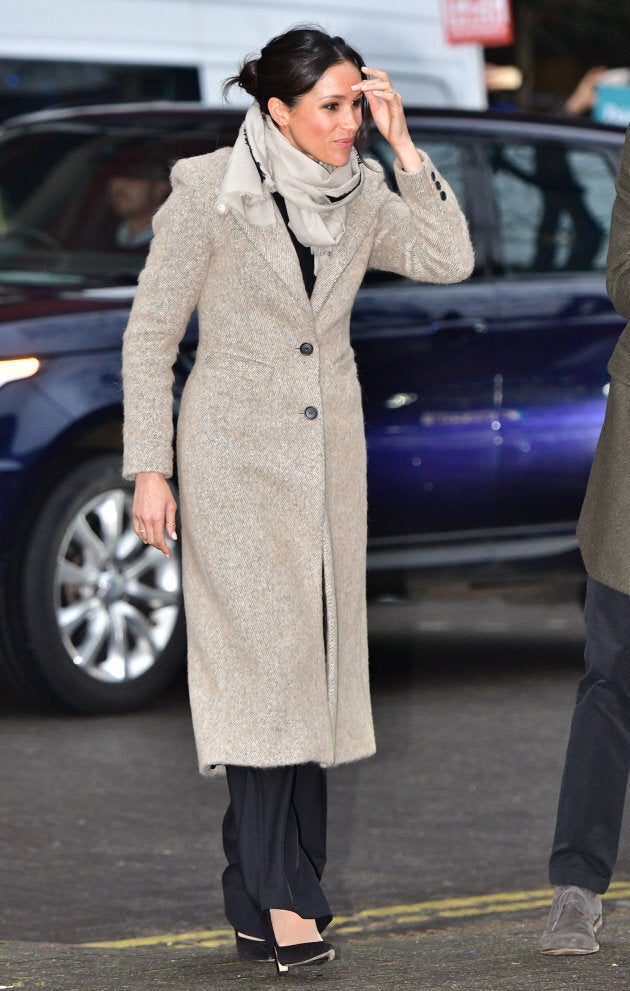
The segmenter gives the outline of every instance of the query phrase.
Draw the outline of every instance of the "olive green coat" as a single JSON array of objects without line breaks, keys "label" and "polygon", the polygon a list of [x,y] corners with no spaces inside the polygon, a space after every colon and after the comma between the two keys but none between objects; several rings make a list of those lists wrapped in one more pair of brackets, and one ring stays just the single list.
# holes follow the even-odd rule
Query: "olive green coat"
[{"label": "olive green coat", "polygon": [[414,175],[397,172],[402,198],[387,190],[380,167],[367,168],[363,192],[347,209],[347,230],[321,267],[311,300],[305,291],[296,253],[278,212],[274,227],[253,227],[235,212],[220,213],[215,203],[230,149],[178,162],[173,171],[173,193],[154,219],[155,236],[125,334],[123,364],[125,403],[125,477],[146,469],[172,474],[172,366],[191,311],[198,307],[199,343],[195,365],[186,383],[178,424],[177,453],[182,522],[184,589],[188,634],[190,697],[201,773],[221,764],[272,766],[314,761],[326,766],[365,757],[374,751],[368,680],[365,591],[366,463],[360,388],[348,335],[351,309],[367,266],[390,270],[421,280],[453,283],[470,275],[473,257],[465,221],[450,189],[429,163]]},{"label": "olive green coat", "polygon": [[[630,323],[619,339],[608,366],[612,378],[610,386],[605,419],[597,447],[578,526],[578,539],[587,572],[595,579],[615,589],[630,594]],[[612,216],[607,266],[607,289],[614,306],[620,314],[630,321],[630,127],[626,135]]]}]

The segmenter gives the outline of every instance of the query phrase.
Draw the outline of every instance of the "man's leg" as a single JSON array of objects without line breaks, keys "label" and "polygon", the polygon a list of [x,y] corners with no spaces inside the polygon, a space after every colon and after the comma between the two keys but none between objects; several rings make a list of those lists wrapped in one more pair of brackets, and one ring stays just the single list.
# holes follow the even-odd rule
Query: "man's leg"
[{"label": "man's leg", "polygon": [[541,942],[543,953],[592,953],[599,948],[593,933],[601,922],[601,894],[607,890],[616,860],[630,764],[630,596],[602,584],[588,577],[585,612],[586,630],[586,672],[579,685],[568,745],[559,801],[555,835],[549,867],[550,882],[556,887],[553,906]]},{"label": "man's leg", "polygon": [[605,586],[589,577],[585,610],[586,632],[586,672],[579,686],[567,751],[560,795],[555,836],[549,867],[551,884],[556,885],[576,885],[601,894],[607,890],[616,860],[630,764],[630,596]]}]

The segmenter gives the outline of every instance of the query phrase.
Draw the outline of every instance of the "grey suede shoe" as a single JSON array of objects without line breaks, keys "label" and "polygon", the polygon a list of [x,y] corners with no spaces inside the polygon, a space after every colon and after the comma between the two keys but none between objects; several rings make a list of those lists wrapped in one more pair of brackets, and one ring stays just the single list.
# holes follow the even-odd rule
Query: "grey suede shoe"
[{"label": "grey suede shoe", "polygon": [[595,934],[602,925],[602,909],[601,896],[589,890],[575,886],[555,886],[553,901],[547,922],[540,941],[541,953],[551,955],[574,955],[595,953],[599,950],[599,945],[595,938]]}]

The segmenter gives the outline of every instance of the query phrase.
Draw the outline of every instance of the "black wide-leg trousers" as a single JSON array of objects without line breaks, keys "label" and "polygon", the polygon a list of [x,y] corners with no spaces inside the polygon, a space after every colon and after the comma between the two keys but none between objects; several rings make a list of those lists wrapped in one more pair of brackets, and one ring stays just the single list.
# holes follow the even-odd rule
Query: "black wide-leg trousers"
[{"label": "black wide-leg trousers", "polygon": [[314,763],[270,768],[231,766],[226,767],[230,801],[223,823],[223,844],[228,863],[223,875],[223,891],[227,919],[237,932],[265,939],[269,933],[264,913],[271,908],[292,910],[304,918],[315,918],[320,931],[324,930],[333,917],[320,883],[326,860],[327,791],[325,771]]},{"label": "black wide-leg trousers", "polygon": [[549,875],[552,885],[576,885],[601,894],[607,890],[616,861],[630,766],[630,596],[600,583],[589,577],[585,604],[586,647],[585,654],[586,672],[579,684],[564,768]]}]

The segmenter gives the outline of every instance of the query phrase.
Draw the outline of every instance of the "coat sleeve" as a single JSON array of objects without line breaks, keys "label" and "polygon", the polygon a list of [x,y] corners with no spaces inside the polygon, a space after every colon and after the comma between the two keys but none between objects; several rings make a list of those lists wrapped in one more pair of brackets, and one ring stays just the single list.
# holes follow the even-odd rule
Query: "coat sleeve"
[{"label": "coat sleeve", "polygon": [[173,365],[190,316],[197,303],[206,272],[211,246],[208,217],[211,211],[201,200],[186,160],[176,164],[172,172],[172,193],[153,219],[154,236],[146,265],[139,279],[138,288],[123,341],[124,445],[123,476],[131,479],[140,471],[159,471],[169,478],[173,471]]},{"label": "coat sleeve", "polygon": [[630,126],[627,132],[616,189],[617,194],[613,206],[607,264],[607,291],[616,310],[627,319],[630,319]]},{"label": "coat sleeve", "polygon": [[370,267],[394,272],[419,281],[445,283],[459,282],[469,277],[474,267],[474,255],[466,220],[449,185],[437,170],[428,155],[421,151],[424,166],[414,173],[405,173],[397,160],[394,167],[400,195],[388,191],[379,210],[377,230],[369,262]]}]

